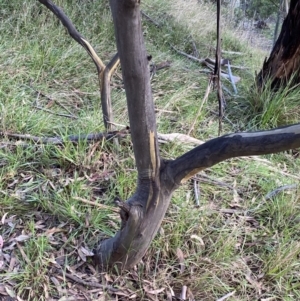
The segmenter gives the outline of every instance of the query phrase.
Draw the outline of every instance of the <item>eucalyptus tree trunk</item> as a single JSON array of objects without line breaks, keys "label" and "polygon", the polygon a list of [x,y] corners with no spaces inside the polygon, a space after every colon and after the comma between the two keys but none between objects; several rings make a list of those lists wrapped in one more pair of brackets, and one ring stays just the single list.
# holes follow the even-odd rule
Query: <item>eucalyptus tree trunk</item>
[{"label": "eucalyptus tree trunk", "polygon": [[300,1],[296,0],[291,0],[288,13],[283,23],[280,34],[273,48],[269,58],[265,61],[261,70],[257,77],[257,83],[259,88],[263,89],[265,82],[270,79],[272,82],[272,88],[277,88],[281,85],[291,81],[292,84],[296,84],[300,82],[300,6]]},{"label": "eucalyptus tree trunk", "polygon": [[117,265],[118,269],[130,268],[140,261],[156,234],[168,208],[172,194],[179,185],[200,171],[227,159],[242,156],[269,154],[293,148],[300,147],[300,124],[290,126],[267,131],[248,133],[236,133],[220,137],[209,141],[197,147],[174,160],[165,161],[160,157],[157,138],[155,114],[151,89],[147,56],[141,27],[140,6],[139,0],[110,0],[110,4],[115,28],[115,33],[126,93],[134,155],[138,172],[136,193],[125,202],[117,203],[121,209],[121,228],[114,237],[100,242],[95,255],[96,262],[104,269]]}]

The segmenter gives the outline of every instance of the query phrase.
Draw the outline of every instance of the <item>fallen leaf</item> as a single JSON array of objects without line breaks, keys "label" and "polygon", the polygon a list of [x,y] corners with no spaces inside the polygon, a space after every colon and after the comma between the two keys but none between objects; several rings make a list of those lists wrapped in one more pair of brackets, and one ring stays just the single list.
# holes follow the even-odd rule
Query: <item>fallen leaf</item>
[{"label": "fallen leaf", "polygon": [[22,234],[17,237],[13,239],[16,240],[14,241],[21,242],[27,240],[30,238],[30,235],[26,235]]},{"label": "fallen leaf", "polygon": [[180,265],[180,271],[181,275],[183,273],[185,268],[184,261],[184,255],[181,249],[179,248],[177,248],[176,253],[176,255],[179,261]]},{"label": "fallen leaf", "polygon": [[161,289],[151,290],[147,290],[145,289],[146,292],[150,294],[156,295],[160,293],[166,289],[164,288],[159,288]]},{"label": "fallen leaf", "polygon": [[4,226],[6,217],[8,214],[8,213],[7,211],[6,214],[5,212],[1,220],[1,222]]},{"label": "fallen leaf", "polygon": [[5,287],[6,292],[11,298],[15,298],[16,297],[15,293],[10,287],[6,286]]},{"label": "fallen leaf", "polygon": [[94,256],[94,253],[91,251],[83,247],[80,248],[80,249],[82,253],[83,253],[87,256]]}]

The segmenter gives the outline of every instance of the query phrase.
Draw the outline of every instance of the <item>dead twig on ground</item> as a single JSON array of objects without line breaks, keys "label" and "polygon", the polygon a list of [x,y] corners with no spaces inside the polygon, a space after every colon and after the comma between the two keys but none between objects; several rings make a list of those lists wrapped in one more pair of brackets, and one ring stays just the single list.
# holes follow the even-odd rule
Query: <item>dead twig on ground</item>
[{"label": "dead twig on ground", "polygon": [[[29,140],[33,142],[40,144],[47,144],[62,145],[67,142],[71,142],[76,143],[80,141],[94,142],[105,139],[110,140],[114,138],[123,138],[129,134],[130,132],[129,128],[125,128],[124,130],[116,131],[105,133],[99,133],[83,135],[71,135],[65,138],[59,137],[41,137],[35,136],[28,134],[18,134],[6,133],[0,132],[0,136],[16,139]],[[164,134],[158,133],[157,135],[160,143],[172,142],[177,141],[182,142],[188,144],[199,145],[205,142],[189,136],[184,134],[176,133]]]},{"label": "dead twig on ground", "polygon": [[118,289],[113,287],[109,285],[103,285],[99,283],[95,282],[87,281],[85,281],[76,276],[74,276],[59,269],[57,271],[64,277],[68,278],[79,284],[81,284],[85,286],[100,288],[106,290],[108,290],[114,292],[119,291]]},{"label": "dead twig on ground", "polygon": [[287,185],[281,186],[268,193],[265,197],[265,199],[270,199],[279,193],[285,190],[291,189],[295,189],[299,187],[298,186],[297,184],[290,184],[292,185]]},{"label": "dead twig on ground", "polygon": [[97,141],[102,140],[104,139],[109,140],[116,137],[123,137],[129,134],[129,130],[127,127],[126,129],[119,131],[114,131],[106,133],[101,133],[82,135],[71,135],[65,138],[59,137],[41,137],[35,136],[28,134],[16,134],[6,133],[0,132],[0,136],[5,136],[9,138],[28,140],[41,144],[49,144],[62,145],[66,142],[72,142],[77,143],[77,142],[85,140],[89,142],[92,141]]},{"label": "dead twig on ground", "polygon": [[41,91],[34,88],[32,84],[32,82],[30,82],[29,86],[25,85],[30,88],[38,94],[38,96],[41,96],[47,99],[50,102],[47,105],[48,109],[50,105],[48,105],[54,103],[56,104],[62,108],[72,116],[74,116],[71,118],[77,118],[75,119],[79,118],[71,112],[68,108],[57,100],[52,98]]},{"label": "dead twig on ground", "polygon": [[111,206],[109,206],[102,204],[98,203],[85,199],[81,197],[71,197],[75,200],[77,200],[90,205],[103,209],[111,210],[112,211],[119,214],[120,212],[120,210]]},{"label": "dead twig on ground", "polygon": [[78,119],[78,117],[73,115],[66,114],[54,112],[48,109],[37,106],[32,106],[36,109],[41,110],[50,114],[63,117],[74,119]]},{"label": "dead twig on ground", "polygon": [[217,301],[223,301],[232,296],[236,293],[235,292],[236,291],[231,292],[216,300]]},{"label": "dead twig on ground", "polygon": [[141,11],[142,16],[149,20],[150,21],[156,26],[159,27],[161,27],[161,25],[147,14],[142,10]]}]

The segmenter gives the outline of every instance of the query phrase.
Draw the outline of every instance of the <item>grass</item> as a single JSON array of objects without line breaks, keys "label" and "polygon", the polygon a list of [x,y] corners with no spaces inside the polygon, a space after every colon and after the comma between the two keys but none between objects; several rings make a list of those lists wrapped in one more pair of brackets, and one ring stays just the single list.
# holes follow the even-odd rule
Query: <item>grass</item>
[{"label": "grass", "polygon": [[[250,157],[226,161],[197,175],[200,188],[200,207],[195,206],[193,183],[187,183],[177,190],[157,236],[140,264],[134,270],[122,275],[97,273],[89,259],[90,253],[99,239],[112,236],[120,225],[120,219],[113,209],[115,196],[126,199],[135,191],[136,173],[130,140],[124,138],[118,151],[110,143],[81,141],[77,144],[66,143],[62,146],[34,144],[1,136],[0,144],[0,196],[1,236],[5,243],[0,252],[0,299],[8,296],[20,300],[79,300],[109,300],[111,293],[97,287],[88,287],[58,273],[62,270],[85,281],[113,285],[120,288],[119,300],[154,300],[167,300],[172,291],[179,296],[183,286],[187,286],[190,298],[198,300],[216,300],[229,293],[235,292],[228,300],[299,300],[300,212],[299,193],[297,189],[284,190],[269,199],[265,196],[278,187],[299,182],[300,167],[296,152],[287,152],[258,158]],[[72,40],[52,14],[37,3],[12,0],[3,2],[0,9],[0,28],[2,35],[0,66],[0,123],[2,132],[28,134],[39,136],[62,136],[103,131],[96,71],[94,65],[83,49]],[[170,44],[183,51],[191,53],[193,39],[202,57],[213,57],[215,38],[214,7],[178,0],[174,2],[164,1],[144,1],[143,10],[162,25],[159,29],[144,18],[143,27],[148,49],[155,63],[171,60],[171,68],[158,71],[152,81],[159,131],[163,133],[177,132],[187,134],[194,122],[208,82],[208,76],[199,72],[203,67],[181,56],[170,48]],[[298,90],[291,91],[289,86],[274,94],[267,88],[263,94],[258,94],[254,88],[253,73],[258,71],[266,54],[262,50],[251,47],[240,32],[233,31],[230,23],[224,18],[224,50],[244,52],[242,56],[229,55],[233,63],[250,69],[232,71],[242,79],[238,84],[238,97],[227,95],[226,119],[223,124],[224,132],[274,127],[299,120],[297,101]],[[107,3],[103,1],[70,2],[57,1],[71,18],[85,38],[89,40],[105,62],[115,53],[112,23]],[[206,140],[217,136],[218,128],[216,92],[212,92],[197,119],[192,134],[195,138]],[[124,89],[113,88],[112,96],[115,123],[128,125]],[[163,158],[174,158],[186,151],[190,146],[175,143],[160,145]],[[36,106],[49,109],[53,113],[73,114],[76,118],[61,117],[36,108]],[[230,84],[224,80],[224,85],[230,90]],[[94,206],[84,201],[94,201]]]}]

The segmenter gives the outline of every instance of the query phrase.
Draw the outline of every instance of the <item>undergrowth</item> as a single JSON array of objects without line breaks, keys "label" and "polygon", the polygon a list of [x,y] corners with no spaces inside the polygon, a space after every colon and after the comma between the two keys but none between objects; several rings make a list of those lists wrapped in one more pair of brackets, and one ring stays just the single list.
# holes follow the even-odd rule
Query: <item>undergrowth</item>
[{"label": "undergrowth", "polygon": [[[92,133],[104,131],[95,66],[84,50],[71,39],[56,18],[36,1],[4,0],[0,8],[1,53],[0,60],[0,122],[2,135],[0,142],[0,237],[5,241],[2,248],[0,240],[0,298],[12,297],[19,300],[110,300],[111,293],[98,287],[88,287],[64,276],[64,271],[86,281],[119,287],[119,300],[170,300],[171,291],[178,297],[183,287],[187,286],[190,300],[216,300],[231,292],[230,300],[299,300],[300,212],[298,186],[300,169],[297,150],[258,158],[252,157],[229,160],[202,172],[176,192],[158,234],[141,263],[134,269],[125,274],[116,276],[97,272],[89,259],[91,251],[99,239],[112,236],[121,226],[114,202],[116,197],[126,200],[136,189],[136,173],[130,138],[124,138],[117,149],[109,142],[94,142],[80,141],[77,145],[67,142],[62,145],[44,145],[7,137],[5,133],[29,134],[40,137]],[[197,113],[209,81],[209,75],[203,71],[205,67],[182,56],[172,48],[194,55],[197,47],[200,58],[213,57],[216,43],[214,6],[178,0],[174,1],[144,1],[142,8],[159,26],[143,16],[143,29],[148,51],[156,64],[169,61],[171,67],[158,70],[152,81],[159,133],[187,133],[202,141],[218,136],[217,102],[215,90],[211,92],[199,115]],[[227,105],[223,122],[223,133],[274,127],[299,120],[298,91],[288,86],[273,94],[267,84],[263,93],[257,92],[253,75],[261,66],[266,53],[251,46],[242,33],[234,30],[230,21],[223,18],[223,49],[230,52],[224,54],[237,68],[232,72],[241,79],[237,84],[238,94],[234,95],[230,82],[224,79],[222,84],[230,92],[225,94]],[[95,48],[105,63],[116,53],[110,10],[106,1],[60,1],[56,4],[62,6],[79,31]],[[128,125],[124,88],[117,76],[112,82],[112,97],[114,117],[119,130]],[[161,145],[161,155],[168,159],[175,158],[192,146],[173,142]],[[194,191],[194,180],[200,188],[200,205],[196,207]]]}]

